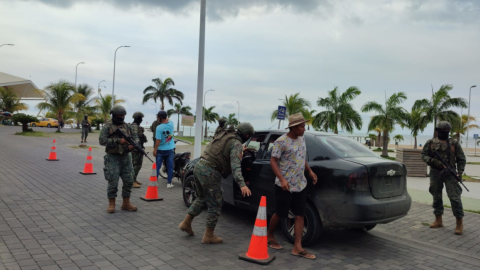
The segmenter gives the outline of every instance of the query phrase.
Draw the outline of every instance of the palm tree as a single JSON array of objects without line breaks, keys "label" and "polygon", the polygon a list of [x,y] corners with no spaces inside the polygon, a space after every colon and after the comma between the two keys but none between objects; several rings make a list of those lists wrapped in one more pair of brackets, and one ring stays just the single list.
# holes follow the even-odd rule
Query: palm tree
[{"label": "palm tree", "polygon": [[217,113],[213,112],[213,109],[216,107],[214,106],[211,107],[207,109],[204,106],[203,111],[205,123],[205,139],[207,136],[207,123],[212,123],[219,119],[219,115]]},{"label": "palm tree", "polygon": [[383,145],[382,130],[381,128],[377,127],[376,127],[372,130],[376,132],[377,132],[377,139],[375,141],[376,145],[374,146],[377,146],[377,142],[378,142],[378,146],[381,145]]},{"label": "palm tree", "polygon": [[364,104],[362,108],[362,112],[369,112],[374,111],[378,115],[372,116],[368,127],[368,131],[373,130],[377,127],[381,128],[383,132],[383,144],[382,157],[388,157],[388,148],[389,132],[393,131],[395,124],[399,124],[403,126],[404,122],[407,113],[405,109],[399,105],[408,98],[404,92],[398,92],[400,93],[395,93],[387,99],[385,107],[375,101],[371,101]]},{"label": "palm tree", "polygon": [[308,128],[309,131],[312,124],[314,119],[314,115],[316,111],[317,110],[312,110],[304,109],[302,112],[302,114],[306,121],[306,124]]},{"label": "palm tree", "polygon": [[91,106],[91,103],[93,103],[95,99],[95,97],[91,97],[94,95],[94,89],[90,86],[87,84],[79,84],[76,89],[76,93],[81,94],[87,99],[83,100],[80,100],[75,103],[76,114],[77,114],[75,118],[77,123],[77,128],[80,128],[80,122],[85,114],[89,114],[90,115],[95,110],[95,106]]},{"label": "palm tree", "polygon": [[173,105],[173,99],[177,100],[181,105],[184,98],[184,93],[176,89],[172,88],[175,84],[171,78],[168,78],[163,81],[159,78],[151,79],[156,85],[156,87],[152,86],[148,86],[148,87],[144,89],[143,93],[144,95],[142,103],[143,105],[151,99],[156,103],[159,99],[161,103],[161,110],[164,110],[165,106],[164,100],[166,99],[170,105]]},{"label": "palm tree", "polygon": [[[53,112],[58,115],[58,121],[63,121],[63,114],[68,111],[72,111],[75,103],[81,100],[87,99],[81,94],[76,93],[73,85],[65,80],[61,80],[57,83],[52,83],[43,90],[41,92],[44,97],[46,101],[38,103],[35,107],[41,110],[48,110]],[[60,125],[58,125],[58,132],[60,132]]]},{"label": "palm tree", "polygon": [[332,91],[328,91],[328,97],[324,98],[319,98],[317,102],[318,106],[326,108],[326,110],[321,112],[316,115],[312,125],[320,127],[327,127],[333,130],[335,134],[338,134],[338,124],[340,124],[341,128],[346,130],[351,133],[353,132],[354,128],[361,129],[362,125],[362,120],[360,115],[349,102],[362,93],[356,86],[352,86],[342,93],[337,93],[339,87],[335,87]]},{"label": "palm tree", "polygon": [[233,126],[237,126],[239,123],[238,119],[234,116],[237,114],[234,113],[230,113],[228,117],[224,117],[228,120],[227,121],[225,124],[227,126],[231,125]]},{"label": "palm tree", "polygon": [[462,117],[461,121],[458,121],[462,124],[458,125],[452,125],[452,133],[454,133],[453,135],[459,140],[461,135],[465,135],[467,130],[478,129],[480,128],[478,125],[474,124],[468,124],[471,122],[476,122],[476,117],[472,116],[471,115],[469,119],[468,117],[469,116],[464,114],[460,117]]},{"label": "palm tree", "polygon": [[[99,112],[99,114],[103,119],[105,123],[107,122],[110,116],[110,111],[112,108],[112,95],[108,94],[105,97],[100,94],[99,98],[95,100],[96,105]],[[125,103],[125,100],[115,98],[115,105],[123,103]]]},{"label": "palm tree", "polygon": [[429,122],[429,120],[424,110],[420,109],[414,109],[412,108],[411,112],[406,114],[405,124],[411,131],[411,133],[414,138],[414,149],[417,149],[417,137],[420,133],[424,131]]},{"label": "palm tree", "polygon": [[7,111],[14,113],[13,112],[22,110],[26,110],[28,109],[28,105],[24,103],[20,102],[20,98],[17,97],[16,93],[11,90],[7,87],[0,87],[0,109]]},{"label": "palm tree", "polygon": [[180,119],[181,115],[187,115],[191,116],[193,114],[190,112],[191,108],[190,106],[182,107],[182,105],[177,103],[175,103],[174,108],[167,111],[167,115],[169,118],[172,114],[176,114],[178,115],[177,128],[177,132],[179,131]]},{"label": "palm tree", "polygon": [[371,148],[371,145],[375,142],[377,141],[377,135],[375,134],[370,133],[369,135],[368,133],[368,137],[370,140],[370,144],[369,148]]},{"label": "palm tree", "polygon": [[[290,97],[285,96],[285,99],[283,104],[286,108],[286,113],[285,117],[287,118],[291,115],[297,113],[301,113],[306,107],[310,107],[310,102],[303,98],[299,97],[300,93],[297,93],[293,95],[288,96]],[[271,117],[271,121],[273,121],[277,118],[278,112],[278,110],[274,110]]]},{"label": "palm tree", "polygon": [[394,136],[393,138],[397,144],[398,141],[399,142],[404,141],[404,139],[403,135],[398,134]]},{"label": "palm tree", "polygon": [[[424,109],[424,110],[429,121],[434,123],[435,127],[438,121],[449,121],[452,126],[458,125],[460,120],[460,116],[454,111],[449,109],[454,108],[467,108],[467,101],[463,98],[450,98],[449,92],[454,88],[450,85],[442,85],[439,90],[433,93],[431,100],[427,99],[417,100],[414,104],[413,109]],[[436,131],[434,131],[434,137],[436,137]]]}]

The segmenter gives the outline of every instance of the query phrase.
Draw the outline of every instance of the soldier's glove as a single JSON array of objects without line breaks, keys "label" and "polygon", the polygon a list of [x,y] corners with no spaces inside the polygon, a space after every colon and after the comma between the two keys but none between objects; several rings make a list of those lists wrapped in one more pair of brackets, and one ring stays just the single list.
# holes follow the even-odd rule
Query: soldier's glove
[{"label": "soldier's glove", "polygon": [[432,158],[432,167],[433,167],[440,170],[444,169],[443,163],[439,160],[434,158]]}]

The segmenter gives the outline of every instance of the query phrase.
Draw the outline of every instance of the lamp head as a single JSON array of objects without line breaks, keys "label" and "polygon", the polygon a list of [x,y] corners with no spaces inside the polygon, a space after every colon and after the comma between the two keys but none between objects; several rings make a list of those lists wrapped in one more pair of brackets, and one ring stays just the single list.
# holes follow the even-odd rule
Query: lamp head
[{"label": "lamp head", "polygon": [[470,87],[473,88],[477,87],[477,85],[473,85],[473,86]]}]

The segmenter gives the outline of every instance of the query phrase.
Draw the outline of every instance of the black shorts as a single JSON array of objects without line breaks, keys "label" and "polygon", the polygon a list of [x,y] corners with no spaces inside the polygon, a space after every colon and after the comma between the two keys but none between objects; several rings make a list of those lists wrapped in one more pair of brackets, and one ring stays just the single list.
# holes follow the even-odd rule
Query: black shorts
[{"label": "black shorts", "polygon": [[279,217],[283,218],[287,218],[289,210],[291,210],[295,216],[305,216],[306,206],[306,187],[300,192],[295,192],[285,191],[277,185],[275,185],[275,196],[276,208],[275,212]]}]

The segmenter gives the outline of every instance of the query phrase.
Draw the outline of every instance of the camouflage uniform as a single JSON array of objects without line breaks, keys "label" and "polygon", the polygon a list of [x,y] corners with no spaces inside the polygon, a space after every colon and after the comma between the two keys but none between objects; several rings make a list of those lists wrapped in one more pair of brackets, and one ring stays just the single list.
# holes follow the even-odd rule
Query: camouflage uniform
[{"label": "camouflage uniform", "polygon": [[155,136],[156,132],[156,127],[161,124],[161,123],[156,120],[152,123],[152,124],[150,128],[151,132],[152,130],[153,135],[152,140],[153,138],[153,148],[155,148],[156,138]]},{"label": "camouflage uniform", "polygon": [[[133,150],[132,153],[132,161],[134,172],[134,181],[137,181],[137,177],[143,163],[143,154],[139,153],[137,150]],[[147,140],[146,136],[144,134],[144,128],[140,126],[136,123],[132,123],[131,126],[133,129],[133,131],[138,137],[142,148],[145,149],[144,144]]]},{"label": "camouflage uniform", "polygon": [[464,171],[466,160],[462,147],[456,139],[449,138],[450,149],[447,149],[447,142],[439,142],[438,138],[427,140],[422,152],[422,158],[424,162],[430,166],[430,184],[429,191],[433,197],[433,205],[435,217],[443,215],[444,209],[442,197],[442,191],[444,184],[445,184],[448,197],[451,203],[453,213],[455,217],[460,218],[464,216],[463,208],[461,198],[462,189],[453,176],[449,174],[442,174],[443,165],[439,159],[432,158],[434,149],[445,159],[449,160],[452,167],[457,168],[458,173],[461,177]]},{"label": "camouflage uniform", "polygon": [[81,121],[82,131],[81,140],[84,141],[86,141],[89,131],[90,127],[90,122],[89,124],[88,119],[84,119]]},{"label": "camouflage uniform", "polygon": [[99,138],[99,145],[106,146],[104,160],[104,172],[105,178],[108,182],[107,194],[109,199],[116,198],[117,195],[119,178],[121,177],[123,182],[122,193],[122,198],[130,197],[132,187],[134,180],[134,172],[132,164],[132,156],[128,150],[128,144],[120,145],[120,137],[115,135],[111,136],[111,135],[117,128],[121,128],[124,133],[133,138],[138,144],[138,137],[131,125],[124,123],[118,126],[112,123],[112,119],[103,125]]},{"label": "camouflage uniform", "polygon": [[[241,160],[243,147],[239,139],[235,138],[231,138],[225,145],[226,149],[229,149],[229,154],[227,158],[224,162],[227,166],[220,172],[221,165],[215,163],[212,158],[204,154],[195,167],[194,172],[197,196],[198,196],[190,207],[187,213],[192,216],[196,216],[200,214],[205,203],[206,203],[208,210],[206,227],[211,228],[215,228],[217,222],[220,214],[223,202],[223,196],[221,188],[222,175],[225,179],[231,172],[235,180],[240,187],[246,186],[241,172]],[[208,150],[205,151],[207,154]]]}]

